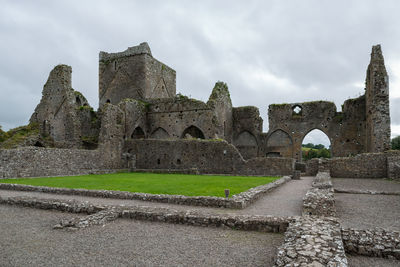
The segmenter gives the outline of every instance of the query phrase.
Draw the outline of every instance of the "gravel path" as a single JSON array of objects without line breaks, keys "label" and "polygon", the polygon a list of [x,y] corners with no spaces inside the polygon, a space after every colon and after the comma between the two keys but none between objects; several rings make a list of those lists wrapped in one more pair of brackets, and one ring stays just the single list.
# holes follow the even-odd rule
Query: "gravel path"
[{"label": "gravel path", "polygon": [[332,180],[335,189],[354,190],[364,190],[379,191],[396,192],[400,192],[400,182],[391,180],[383,179],[363,179],[343,178],[333,178]]},{"label": "gravel path", "polygon": [[147,222],[121,219],[103,226],[95,226],[77,231],[53,230],[52,226],[62,219],[79,216],[75,214],[10,206],[0,205],[0,258],[1,266],[134,266],[272,266],[276,249],[283,241],[283,235],[277,234],[229,230]]},{"label": "gravel path", "polygon": [[400,231],[400,196],[386,195],[348,194],[335,193],[335,198],[337,213],[339,219],[343,227],[347,228],[349,227],[354,228],[365,229],[377,227],[398,231]]},{"label": "gravel path", "polygon": [[388,259],[371,257],[361,256],[346,255],[348,260],[349,266],[350,267],[379,267],[377,266],[384,267],[399,267],[400,265],[400,260]]},{"label": "gravel path", "polygon": [[302,177],[302,180],[294,180],[290,181],[268,193],[255,202],[251,206],[241,210],[218,208],[211,208],[195,206],[189,206],[173,204],[134,200],[128,200],[101,198],[69,195],[63,195],[34,192],[17,191],[7,190],[0,190],[0,196],[6,197],[11,196],[26,196],[42,198],[65,199],[75,199],[81,201],[88,201],[94,204],[122,205],[131,206],[141,206],[164,207],[171,208],[177,210],[188,210],[186,209],[197,210],[212,213],[227,214],[225,213],[260,215],[291,216],[302,214],[302,199],[306,193],[307,190],[311,187],[312,177]]}]

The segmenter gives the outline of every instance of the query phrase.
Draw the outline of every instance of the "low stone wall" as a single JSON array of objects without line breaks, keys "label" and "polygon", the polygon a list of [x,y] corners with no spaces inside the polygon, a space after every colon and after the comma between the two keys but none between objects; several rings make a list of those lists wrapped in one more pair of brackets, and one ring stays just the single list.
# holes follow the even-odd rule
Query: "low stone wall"
[{"label": "low stone wall", "polygon": [[368,230],[352,229],[342,229],[342,236],[346,252],[350,254],[356,254],[366,256],[374,257],[395,258],[400,260],[400,233],[392,231],[387,231],[383,229],[372,229]]},{"label": "low stone wall", "polygon": [[294,168],[294,159],[290,158],[253,158],[249,160],[244,160],[238,150],[232,145],[225,141],[207,140],[137,140],[125,142],[126,152],[136,156],[136,168],[141,169],[168,169],[177,170],[182,169],[186,170],[191,169],[197,169],[199,173],[210,174],[258,175],[263,176],[292,175]]},{"label": "low stone wall", "polygon": [[330,216],[336,216],[336,211],[334,195],[334,190],[332,186],[331,178],[328,172],[318,172],[314,179],[312,183],[312,188],[308,191],[303,199],[303,215]]},{"label": "low stone wall", "polygon": [[400,191],[398,192],[381,191],[365,190],[354,190],[348,189],[350,190],[344,189],[334,189],[335,194],[336,193],[353,194],[362,194],[379,195],[396,195],[400,196]]},{"label": "low stone wall", "polygon": [[387,161],[387,177],[391,179],[400,180],[400,156],[388,156]]},{"label": "low stone wall", "polygon": [[310,160],[309,160],[305,162],[306,166],[305,176],[314,176],[318,173],[319,167],[319,159],[315,158]]},{"label": "low stone wall", "polygon": [[82,228],[87,224],[91,225],[105,223],[118,217],[140,220],[152,221],[210,227],[224,227],[239,230],[257,231],[264,232],[284,233],[294,217],[281,217],[254,215],[211,214],[199,212],[191,210],[183,211],[179,211],[172,209],[141,206],[135,207],[126,207],[122,205],[117,206],[101,205],[93,205],[87,202],[70,201],[53,199],[42,199],[26,197],[11,197],[5,198],[0,196],[0,204],[5,204],[22,206],[40,209],[50,209],[78,213],[86,213],[90,214],[88,217],[70,220],[65,222],[61,222],[54,227],[57,228],[63,228],[67,227]]},{"label": "low stone wall", "polygon": [[233,208],[241,209],[248,206],[260,197],[277,187],[291,180],[291,177],[285,176],[273,182],[253,188],[233,196],[230,198],[217,197],[197,196],[170,195],[162,194],[133,193],[122,191],[100,190],[73,189],[65,188],[58,188],[26,185],[16,184],[0,183],[0,189],[5,190],[32,191],[56,194],[71,195],[75,195],[106,198],[125,199],[135,199],[139,200],[157,202],[186,205],[216,207]]},{"label": "low stone wall", "polygon": [[330,159],[330,173],[332,177],[353,178],[383,178],[387,177],[387,153],[367,153],[365,154],[360,154],[353,157],[335,158]]},{"label": "low stone wall", "polygon": [[0,178],[31,177],[56,176],[79,175],[84,174],[113,172],[112,168],[109,168],[108,164],[102,161],[102,153],[98,150],[64,149],[47,148],[27,147],[14,149],[0,149]]},{"label": "low stone wall", "polygon": [[285,239],[283,245],[278,248],[275,266],[331,266],[344,267],[348,265],[342,240],[340,225],[335,218],[302,216],[291,222],[285,234]]},{"label": "low stone wall", "polygon": [[335,204],[334,193],[333,188],[327,189],[311,188],[306,194],[303,200],[303,215],[331,216],[336,216],[336,211]]},{"label": "low stone wall", "polygon": [[331,179],[329,172],[318,172],[314,179],[313,178],[312,187],[322,189],[326,189],[331,188],[333,187]]}]

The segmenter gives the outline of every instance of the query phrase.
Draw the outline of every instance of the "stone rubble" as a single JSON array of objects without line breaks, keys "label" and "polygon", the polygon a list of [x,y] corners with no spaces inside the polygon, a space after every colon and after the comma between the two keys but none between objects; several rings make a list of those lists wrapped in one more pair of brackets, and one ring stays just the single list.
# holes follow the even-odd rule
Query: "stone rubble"
[{"label": "stone rubble", "polygon": [[275,264],[276,267],[285,266],[328,266],[343,267],[347,266],[347,260],[342,242],[340,224],[335,218],[310,216],[309,216],[304,216],[291,222],[285,234],[285,240],[282,246],[278,248]]},{"label": "stone rubble", "polygon": [[350,190],[344,189],[334,189],[334,192],[337,193],[357,194],[363,194],[380,195],[400,195],[400,192],[393,192],[381,191],[363,190],[356,190],[348,189]]},{"label": "stone rubble", "polygon": [[336,216],[336,211],[335,204],[334,193],[333,189],[325,189],[311,188],[306,194],[303,200],[303,215],[307,215],[330,216]]},{"label": "stone rubble", "polygon": [[331,176],[330,178],[329,172],[318,172],[318,174],[316,175],[312,184],[313,188],[308,191],[303,199],[303,215],[308,215],[329,216],[336,217],[336,212],[334,195],[334,191],[332,187]]},{"label": "stone rubble", "polygon": [[281,233],[285,232],[289,224],[295,217],[280,217],[272,216],[250,215],[216,214],[204,213],[192,210],[180,211],[168,208],[150,207],[143,206],[127,207],[123,205],[114,206],[108,205],[94,205],[86,201],[82,202],[72,200],[42,199],[27,197],[0,197],[0,204],[16,205],[40,209],[51,209],[74,213],[87,213],[89,216],[61,222],[54,227],[57,228],[83,228],[91,225],[102,224],[116,219],[120,217],[141,220],[183,224],[198,226],[224,227],[239,230]]},{"label": "stone rubble", "polygon": [[365,230],[348,228],[346,229],[342,229],[342,237],[345,249],[347,253],[351,254],[355,254],[372,257],[380,257],[400,260],[400,232],[390,231],[383,229],[375,228],[377,229],[371,229]]},{"label": "stone rubble", "polygon": [[94,225],[104,225],[109,222],[116,220],[120,216],[120,212],[118,211],[114,208],[110,209],[108,209],[100,211],[82,218],[75,218],[68,220],[63,220],[52,228],[57,229],[67,228],[72,229],[85,228]]},{"label": "stone rubble", "polygon": [[334,187],[332,185],[331,178],[329,172],[323,171],[325,172],[318,172],[314,179],[313,184],[312,182],[312,187],[322,189],[326,189]]}]

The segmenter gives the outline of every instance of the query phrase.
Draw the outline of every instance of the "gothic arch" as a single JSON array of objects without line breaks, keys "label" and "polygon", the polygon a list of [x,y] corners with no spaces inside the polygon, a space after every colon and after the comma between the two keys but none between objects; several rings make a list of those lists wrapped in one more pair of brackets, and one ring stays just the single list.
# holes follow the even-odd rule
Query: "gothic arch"
[{"label": "gothic arch", "polygon": [[[304,142],[304,140],[310,133],[314,131],[319,131],[317,132],[323,133],[324,136],[329,140],[330,146],[331,147],[326,147],[330,152],[330,156],[332,156],[332,147],[333,143],[331,139],[327,133],[321,129],[319,128],[313,128],[305,133],[301,140],[301,145],[299,155],[301,155],[301,160],[303,160],[303,157],[302,152],[303,154],[302,148],[301,148]],[[319,145],[316,143],[314,143],[314,145]]]},{"label": "gothic arch", "polygon": [[328,134],[329,133],[327,133],[323,130],[317,127],[316,127],[314,128],[313,128],[307,131],[303,136],[301,140],[302,144],[303,142],[305,137],[311,132],[315,130],[317,130],[321,132],[326,135],[332,145],[332,141]]},{"label": "gothic arch", "polygon": [[186,134],[188,134],[194,138],[203,139],[205,139],[205,137],[202,131],[197,127],[193,125],[190,126],[184,130],[181,136],[181,138],[185,138]]},{"label": "gothic arch", "polygon": [[242,131],[236,138],[235,137],[234,144],[236,147],[240,152],[245,159],[253,158],[258,156],[258,144],[257,139],[251,132],[244,130],[246,131]]},{"label": "gothic arch", "polygon": [[143,139],[145,138],[145,134],[141,127],[139,127],[139,126],[135,128],[131,136],[132,139]]},{"label": "gothic arch", "polygon": [[163,128],[161,127],[159,127],[155,130],[154,130],[150,136],[150,138],[157,139],[168,139],[170,136],[167,131]]},{"label": "gothic arch", "polygon": [[257,146],[257,140],[255,136],[250,132],[245,130],[246,131],[242,131],[237,137],[235,141],[235,144],[238,146]]},{"label": "gothic arch", "polygon": [[291,136],[286,132],[280,129],[277,129],[269,135],[266,145],[266,155],[267,157],[271,156],[288,157],[292,157],[293,155],[293,142]]}]

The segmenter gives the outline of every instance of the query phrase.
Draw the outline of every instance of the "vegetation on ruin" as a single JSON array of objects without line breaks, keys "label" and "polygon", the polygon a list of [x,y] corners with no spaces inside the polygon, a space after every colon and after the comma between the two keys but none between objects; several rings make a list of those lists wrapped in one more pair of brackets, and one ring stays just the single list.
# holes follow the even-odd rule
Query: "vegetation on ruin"
[{"label": "vegetation on ruin", "polygon": [[6,132],[0,129],[0,148],[8,149],[17,147],[19,145],[23,144],[26,139],[33,136],[37,136],[39,133],[39,127],[37,123],[32,123],[25,126],[21,126],[10,130]]},{"label": "vegetation on ruin", "polygon": [[391,148],[394,150],[400,150],[400,136],[398,136],[392,139],[391,140]]},{"label": "vegetation on ruin", "polygon": [[79,110],[82,111],[87,110],[91,112],[94,112],[93,108],[87,105],[83,105],[79,107]]},{"label": "vegetation on ruin", "polygon": [[6,132],[3,131],[1,125],[0,126],[0,142],[3,142],[6,138]]},{"label": "vegetation on ruin", "polygon": [[282,103],[280,104],[271,104],[268,106],[273,107],[283,107],[289,105],[288,103]]},{"label": "vegetation on ruin", "polygon": [[302,159],[305,160],[309,160],[313,158],[329,158],[331,157],[330,150],[326,148],[325,147],[324,145],[320,144],[315,145],[311,143],[307,143],[309,144],[303,144],[302,147]]},{"label": "vegetation on ruin", "polygon": [[342,112],[337,112],[333,118],[334,121],[338,122],[342,122],[344,117]]},{"label": "vegetation on ruin", "polygon": [[254,187],[272,182],[280,178],[278,177],[261,177],[229,176],[199,175],[173,174],[137,173],[118,173],[114,174],[92,175],[61,177],[52,177],[28,179],[5,179],[0,182],[5,183],[12,183],[63,188],[76,188],[98,190],[110,190],[136,192],[156,194],[167,194],[193,196],[211,196],[224,197],[224,190],[229,188],[231,196],[247,190]]},{"label": "vegetation on ruin", "polygon": [[96,145],[98,144],[98,136],[82,136],[81,139],[84,143]]},{"label": "vegetation on ruin", "polygon": [[230,93],[228,87],[226,83],[221,81],[217,81],[215,85],[209,98],[210,99],[218,99],[220,96],[225,94],[226,95],[230,98]]}]

